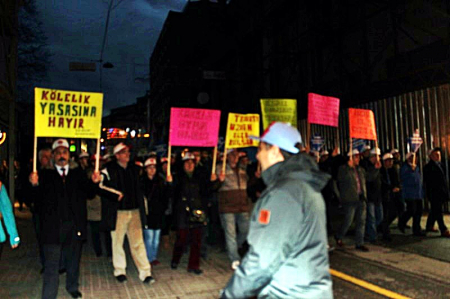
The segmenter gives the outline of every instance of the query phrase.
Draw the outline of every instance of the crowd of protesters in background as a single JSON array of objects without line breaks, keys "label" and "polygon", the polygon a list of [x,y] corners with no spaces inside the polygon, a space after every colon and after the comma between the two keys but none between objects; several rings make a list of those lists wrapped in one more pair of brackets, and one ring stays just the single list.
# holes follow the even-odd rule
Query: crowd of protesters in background
[{"label": "crowd of protesters in background", "polygon": [[[152,267],[159,265],[158,254],[160,245],[165,250],[172,250],[171,269],[176,270],[184,253],[189,250],[188,272],[201,275],[201,257],[207,258],[208,246],[213,245],[227,251],[231,269],[236,270],[248,250],[247,238],[252,207],[260,198],[266,187],[261,175],[259,164],[251,160],[249,152],[239,149],[228,150],[225,154],[218,153],[216,172],[212,172],[212,150],[194,148],[184,149],[169,157],[152,152],[145,157],[130,157],[131,148],[122,142],[114,147],[113,155],[100,157],[100,169],[102,173],[102,181],[95,197],[86,200],[87,219],[91,233],[93,249],[97,257],[104,255],[111,257],[114,267],[114,275],[120,283],[126,281],[126,260],[123,246],[124,236],[128,237],[140,278],[144,283],[153,283]],[[337,248],[347,248],[343,240],[355,220],[354,246],[356,250],[367,251],[366,241],[375,244],[392,241],[391,226],[396,218],[399,232],[405,233],[409,229],[408,222],[412,217],[412,235],[425,237],[427,232],[440,232],[442,237],[450,237],[450,233],[443,219],[443,204],[449,200],[449,187],[446,177],[446,165],[441,164],[441,148],[432,148],[428,153],[429,160],[422,172],[414,152],[407,153],[403,161],[397,149],[382,151],[378,148],[364,147],[361,152],[355,149],[342,155],[338,149],[315,151],[302,146],[299,155],[305,155],[317,164],[320,170],[331,177],[321,191],[325,203],[328,235],[334,237]],[[45,273],[46,265],[63,272],[67,269],[62,257],[58,266],[47,259],[45,253],[50,248],[43,238],[43,207],[37,199],[40,195],[28,187],[29,164],[22,167],[17,160],[15,166],[16,197],[21,211],[25,204],[30,209],[38,242],[40,261],[42,265],[41,273]],[[93,175],[95,157],[83,152],[67,161],[71,169],[78,167],[86,179]],[[55,170],[54,149],[46,147],[39,150],[39,172],[44,174],[46,170]],[[431,206],[426,227],[420,226],[426,197]],[[0,167],[0,178],[3,184],[9,179],[8,165],[4,160]],[[226,165],[222,168],[223,156],[227,154]],[[166,171],[170,160],[171,172]],[[47,282],[52,279],[48,273]]]}]

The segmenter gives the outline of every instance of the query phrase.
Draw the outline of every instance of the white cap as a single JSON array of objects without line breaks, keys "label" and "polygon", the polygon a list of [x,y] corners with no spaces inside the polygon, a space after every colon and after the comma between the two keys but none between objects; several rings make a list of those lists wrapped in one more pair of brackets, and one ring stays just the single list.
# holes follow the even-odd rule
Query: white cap
[{"label": "white cap", "polygon": [[393,149],[389,152],[392,154],[400,153],[399,152],[399,150],[397,149]]},{"label": "white cap", "polygon": [[408,159],[415,154],[412,152],[408,152],[406,155],[406,159]]},{"label": "white cap", "polygon": [[364,147],[364,151],[371,150],[371,146],[367,145],[365,146]]},{"label": "white cap", "polygon": [[195,156],[191,153],[190,152],[186,152],[183,157],[182,160],[182,161],[191,160],[195,160]]},{"label": "white cap", "polygon": [[166,157],[161,157],[160,162],[163,163],[168,163],[168,158]]},{"label": "white cap", "polygon": [[89,154],[86,152],[81,152],[79,155],[80,160],[82,158],[89,158]]},{"label": "white cap", "polygon": [[140,166],[138,167],[143,167],[144,166],[142,162],[140,161],[135,161],[135,165]]},{"label": "white cap", "polygon": [[156,165],[157,163],[157,162],[156,158],[149,158],[145,161],[144,166],[146,167],[152,165]]},{"label": "white cap", "polygon": [[348,152],[348,156],[354,156],[360,154],[358,150],[357,149],[353,149],[352,152]]},{"label": "white cap", "polygon": [[128,148],[129,147],[122,142],[121,142],[115,146],[113,150],[113,153],[114,155],[118,153],[124,149]]},{"label": "white cap", "polygon": [[55,141],[54,142],[52,146],[52,150],[54,150],[59,147],[64,147],[68,149],[69,149],[69,144],[67,140],[65,139],[58,139]]},{"label": "white cap", "polygon": [[385,161],[383,160],[393,159],[393,155],[391,153],[387,153],[383,155],[382,160]]},{"label": "white cap", "polygon": [[379,148],[375,148],[371,150],[370,153],[372,155],[381,155],[381,150]]},{"label": "white cap", "polygon": [[258,140],[269,144],[278,146],[281,149],[285,151],[294,154],[298,154],[299,150],[295,145],[302,142],[301,136],[298,130],[290,125],[286,123],[278,122],[273,122],[264,132],[260,138],[253,136],[249,136],[250,139]]},{"label": "white cap", "polygon": [[329,155],[329,152],[326,150],[325,150],[321,152],[320,155],[321,156]]}]

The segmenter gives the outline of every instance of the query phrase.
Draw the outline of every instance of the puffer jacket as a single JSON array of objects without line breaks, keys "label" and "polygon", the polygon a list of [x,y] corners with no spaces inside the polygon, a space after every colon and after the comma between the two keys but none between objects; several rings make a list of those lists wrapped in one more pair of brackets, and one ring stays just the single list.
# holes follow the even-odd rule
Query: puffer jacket
[{"label": "puffer jacket", "polygon": [[320,192],[331,176],[319,171],[317,164],[307,155],[300,154],[292,157],[285,161],[273,165],[261,174],[267,187],[256,204],[252,213],[248,238],[250,249],[240,265],[228,283],[222,294],[222,298],[246,298],[256,296],[260,298],[333,298],[331,277],[329,271],[329,261],[328,257],[325,209],[324,201]]}]

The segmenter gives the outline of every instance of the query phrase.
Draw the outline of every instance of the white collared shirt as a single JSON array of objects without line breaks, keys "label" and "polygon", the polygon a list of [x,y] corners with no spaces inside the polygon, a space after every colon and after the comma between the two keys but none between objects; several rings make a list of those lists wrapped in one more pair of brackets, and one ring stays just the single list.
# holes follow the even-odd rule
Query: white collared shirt
[{"label": "white collared shirt", "polygon": [[60,176],[62,176],[63,173],[63,169],[65,169],[65,176],[67,177],[69,170],[69,165],[67,165],[63,167],[59,166],[60,165],[55,165],[56,168]]}]

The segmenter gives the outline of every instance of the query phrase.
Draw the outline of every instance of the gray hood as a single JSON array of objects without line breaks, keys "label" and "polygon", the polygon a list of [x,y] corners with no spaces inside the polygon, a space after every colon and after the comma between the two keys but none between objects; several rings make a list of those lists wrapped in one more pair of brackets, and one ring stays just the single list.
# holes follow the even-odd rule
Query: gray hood
[{"label": "gray hood", "polygon": [[317,163],[310,157],[306,154],[301,153],[291,157],[286,161],[275,164],[262,173],[262,177],[267,186],[278,183],[276,182],[283,178],[293,178],[304,181],[313,187],[313,189],[319,192],[324,188],[331,176],[319,170]]}]

